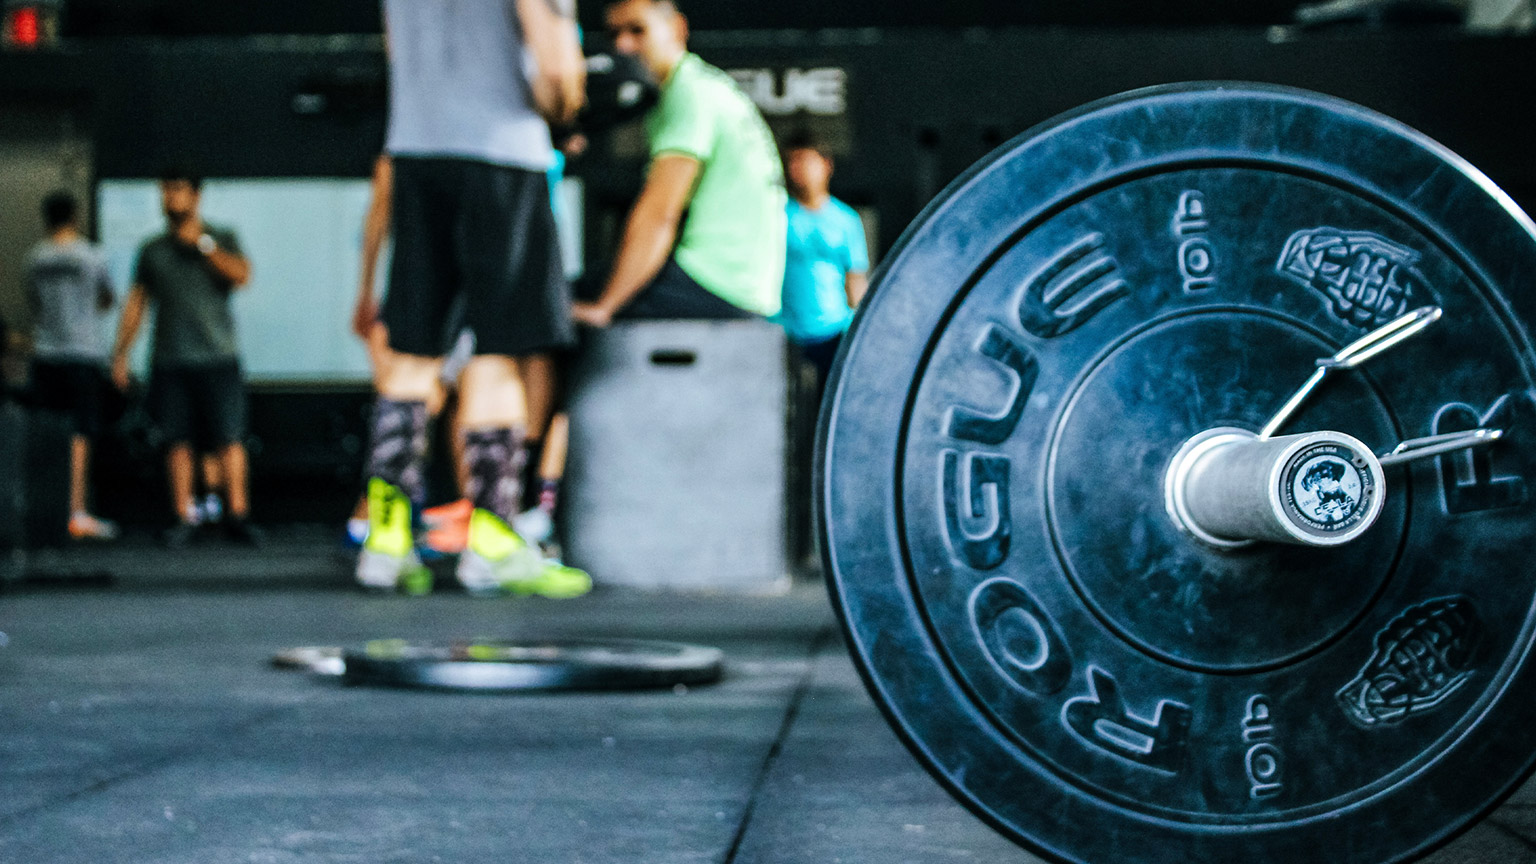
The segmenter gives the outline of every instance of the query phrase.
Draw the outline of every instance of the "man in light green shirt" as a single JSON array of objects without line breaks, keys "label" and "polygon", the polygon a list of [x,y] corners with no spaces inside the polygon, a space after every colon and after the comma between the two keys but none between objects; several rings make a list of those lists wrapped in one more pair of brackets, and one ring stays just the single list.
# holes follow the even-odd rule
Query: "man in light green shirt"
[{"label": "man in light green shirt", "polygon": [[671,0],[614,0],[605,9],[605,21],[617,52],[639,57],[661,84],[661,98],[645,119],[651,158],[644,186],[627,222],[614,267],[597,302],[576,304],[572,315],[582,323],[602,328],[617,317],[672,318],[738,318],[774,315],[779,309],[785,258],[786,217],[783,173],[772,135],[758,110],[725,73],[686,51],[687,22]]}]

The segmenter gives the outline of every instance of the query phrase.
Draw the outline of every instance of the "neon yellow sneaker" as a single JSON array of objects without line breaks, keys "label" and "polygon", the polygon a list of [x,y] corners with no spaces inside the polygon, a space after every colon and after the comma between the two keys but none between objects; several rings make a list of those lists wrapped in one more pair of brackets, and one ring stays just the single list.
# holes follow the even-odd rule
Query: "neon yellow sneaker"
[{"label": "neon yellow sneaker", "polygon": [[588,593],[593,585],[587,572],[544,559],[538,549],[525,541],[506,522],[489,511],[478,508],[471,514],[467,545],[459,560],[457,577],[466,590],[475,595],[511,594],[518,596],[537,595],[553,599],[573,598]]},{"label": "neon yellow sneaker", "polygon": [[400,489],[378,478],[371,478],[368,486],[369,530],[359,555],[355,576],[358,583],[369,590],[393,591],[399,588],[411,594],[423,594],[430,590],[430,571],[423,566],[415,549],[410,500]]}]

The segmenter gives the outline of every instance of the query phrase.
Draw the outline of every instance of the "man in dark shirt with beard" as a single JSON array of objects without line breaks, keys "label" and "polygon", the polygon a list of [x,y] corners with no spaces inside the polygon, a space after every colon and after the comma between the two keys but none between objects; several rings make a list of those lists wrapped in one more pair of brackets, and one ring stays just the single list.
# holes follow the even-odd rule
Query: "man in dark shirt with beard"
[{"label": "man in dark shirt with beard", "polygon": [[146,242],[140,250],[133,286],[126,301],[113,356],[112,377],[120,389],[129,384],[128,357],[148,305],[153,301],[156,313],[151,360],[149,399],[152,416],[170,443],[167,465],[177,522],[165,537],[168,546],[184,546],[194,537],[198,520],[193,494],[194,476],[193,446],[216,455],[225,477],[229,516],[224,528],[231,539],[251,545],[260,544],[260,534],[248,523],[247,455],[242,441],[245,431],[245,397],[230,302],[232,292],[248,283],[252,270],[233,232],[204,223],[200,215],[201,178],[186,170],[171,170],[161,177],[162,205],[168,221],[167,232]]}]

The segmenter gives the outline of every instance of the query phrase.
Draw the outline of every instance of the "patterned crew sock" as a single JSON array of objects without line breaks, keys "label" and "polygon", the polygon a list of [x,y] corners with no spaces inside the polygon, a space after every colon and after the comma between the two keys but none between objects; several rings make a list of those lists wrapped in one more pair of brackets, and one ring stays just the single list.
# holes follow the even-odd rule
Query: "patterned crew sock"
[{"label": "patterned crew sock", "polygon": [[428,415],[425,403],[393,401],[381,397],[376,404],[372,420],[370,451],[366,469],[368,477],[377,478],[399,489],[412,503],[423,500],[425,492],[425,462],[427,450]]},{"label": "patterned crew sock", "polygon": [[464,436],[464,455],[468,468],[468,482],[466,493],[476,509],[486,510],[509,524],[517,512],[521,500],[522,472],[527,460],[527,453],[521,429],[503,428],[465,431]]},{"label": "patterned crew sock", "polygon": [[559,479],[546,479],[542,481],[537,506],[553,517],[557,504],[560,483]]}]

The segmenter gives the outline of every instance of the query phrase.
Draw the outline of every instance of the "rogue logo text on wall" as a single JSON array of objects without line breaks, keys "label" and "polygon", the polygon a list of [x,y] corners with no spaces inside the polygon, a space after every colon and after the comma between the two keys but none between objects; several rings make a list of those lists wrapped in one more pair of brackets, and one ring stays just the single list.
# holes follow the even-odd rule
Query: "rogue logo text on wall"
[{"label": "rogue logo text on wall", "polygon": [[805,69],[792,68],[782,71],[764,68],[728,70],[728,73],[766,116],[787,116],[803,111],[812,115],[827,116],[842,115],[846,110],[847,74],[842,68],[828,68]]}]

